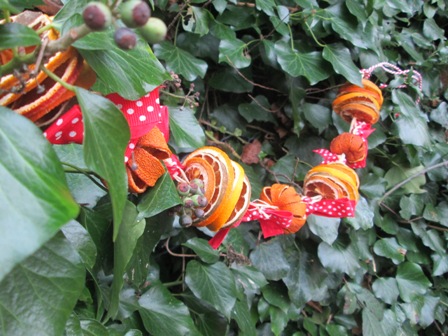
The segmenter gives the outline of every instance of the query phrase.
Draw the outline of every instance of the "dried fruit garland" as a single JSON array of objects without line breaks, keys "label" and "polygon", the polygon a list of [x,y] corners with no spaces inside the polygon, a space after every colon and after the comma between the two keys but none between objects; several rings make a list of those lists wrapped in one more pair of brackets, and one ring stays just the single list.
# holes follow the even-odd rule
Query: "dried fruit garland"
[{"label": "dried fruit garland", "polygon": [[[243,168],[220,149],[210,146],[199,148],[188,155],[181,163],[167,145],[169,131],[167,107],[160,105],[158,88],[135,101],[126,100],[116,94],[106,96],[121,110],[129,124],[131,135],[124,157],[130,192],[141,193],[155,184],[157,180],[165,171],[165,165],[176,184],[182,203],[177,210],[182,226],[205,227],[216,233],[210,241],[212,247],[217,248],[230,230],[244,222],[259,221],[264,238],[294,233],[302,228],[309,214],[340,218],[354,216],[356,204],[359,199],[359,179],[354,169],[365,167],[368,148],[367,138],[373,131],[371,126],[379,120],[383,98],[381,89],[368,79],[373,71],[379,67],[397,76],[409,73],[387,63],[382,63],[362,71],[362,87],[349,83],[342,85],[331,107],[341,118],[350,123],[350,131],[341,134],[332,140],[329,149],[318,149],[314,151],[323,157],[323,162],[308,171],[303,182],[303,196],[291,186],[277,183],[263,188],[258,200],[251,201],[251,186]],[[1,105],[8,106],[34,121],[39,119],[71,97],[62,87],[53,88],[57,83],[42,95],[37,94],[31,81],[22,93],[1,96]],[[55,121],[43,134],[54,144],[82,143],[84,134],[81,109],[75,104],[71,109]],[[45,65],[55,69],[68,62],[59,73],[67,74],[67,81],[88,87],[92,84],[83,78],[90,77],[83,74],[84,63],[73,48],[57,55]],[[15,85],[13,79],[8,76],[1,78],[1,89]],[[421,77],[415,70],[412,76],[421,89]],[[36,77],[43,82],[47,76],[43,73]],[[8,56],[4,51],[1,55],[3,62]]]}]

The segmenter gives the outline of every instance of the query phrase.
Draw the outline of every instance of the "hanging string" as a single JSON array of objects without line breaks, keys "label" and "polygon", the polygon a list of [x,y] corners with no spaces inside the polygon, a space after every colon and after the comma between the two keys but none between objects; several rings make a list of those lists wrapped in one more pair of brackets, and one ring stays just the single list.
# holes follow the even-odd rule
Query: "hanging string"
[{"label": "hanging string", "polygon": [[[376,69],[380,68],[387,72],[396,76],[405,76],[412,72],[411,78],[416,84],[416,85],[421,92],[423,87],[423,83],[422,76],[418,71],[414,70],[403,70],[399,68],[399,67],[388,62],[381,62],[370,67],[366,69],[361,69],[360,71],[365,79],[369,79],[371,75]],[[387,87],[387,84],[381,84],[378,86],[382,89]],[[397,88],[403,88],[407,87],[407,84],[397,86]],[[417,98],[417,105],[420,101],[420,98]]]}]

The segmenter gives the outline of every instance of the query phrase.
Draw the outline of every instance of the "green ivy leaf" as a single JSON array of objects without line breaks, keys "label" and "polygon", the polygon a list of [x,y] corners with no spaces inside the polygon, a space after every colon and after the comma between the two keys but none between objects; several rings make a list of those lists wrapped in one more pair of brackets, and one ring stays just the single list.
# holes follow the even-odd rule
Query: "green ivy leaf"
[{"label": "green ivy leaf", "polygon": [[187,285],[196,296],[210,304],[228,318],[229,318],[236,302],[237,292],[233,275],[227,267],[221,262],[209,265],[205,265],[197,261],[193,260],[187,264],[185,281]]},{"label": "green ivy leaf", "polygon": [[250,258],[253,264],[258,270],[262,272],[266,279],[275,281],[281,279],[286,276],[290,268],[290,266],[287,261],[280,243],[279,239],[272,239],[265,243],[260,244],[254,249],[250,255]]},{"label": "green ivy leaf", "polygon": [[[71,193],[78,204],[82,204],[89,207],[93,207],[100,198],[104,196],[107,192],[94,183],[92,179],[96,181],[101,185],[101,181],[95,177],[91,176],[88,177],[84,174],[78,172],[74,169],[73,173],[66,173],[67,183]],[[54,145],[53,147],[63,165],[67,164],[82,169],[87,169],[83,156],[84,154],[83,145],[73,144],[59,145]]]},{"label": "green ivy leaf", "polygon": [[326,66],[321,53],[316,51],[310,52],[302,52],[295,50],[293,50],[289,44],[283,41],[280,41],[275,44],[275,48],[277,55],[277,60],[283,70],[293,77],[302,76],[307,78],[311,85],[313,85],[329,77],[329,72],[327,71]]},{"label": "green ivy leaf", "polygon": [[213,249],[207,241],[203,239],[195,237],[196,238],[189,239],[187,242],[182,244],[182,245],[187,247],[193,250],[198,256],[201,260],[207,263],[214,263],[218,261],[219,259],[219,255],[218,251]]},{"label": "green ivy leaf", "polygon": [[235,304],[234,309],[232,312],[232,318],[237,322],[241,335],[248,336],[257,336],[255,325],[255,323],[251,317],[251,314],[247,302],[243,301],[237,300]]},{"label": "green ivy leaf", "polygon": [[231,265],[231,270],[238,283],[242,285],[245,291],[250,292],[254,292],[259,293],[260,288],[261,288],[268,284],[267,280],[264,276],[259,270],[252,266],[244,266],[235,263]]},{"label": "green ivy leaf", "polygon": [[5,23],[0,25],[0,50],[2,50],[22,46],[24,47],[29,46],[36,46],[42,44],[39,35],[32,29],[22,24],[11,22],[13,23]]},{"label": "green ivy leaf", "polygon": [[209,11],[203,8],[195,6],[191,6],[192,12],[195,20],[195,24],[194,33],[199,35],[202,36],[206,35],[209,31],[209,27],[210,23],[213,19],[213,17]]},{"label": "green ivy leaf", "polygon": [[161,43],[154,46],[154,51],[156,56],[160,59],[165,61],[168,68],[178,74],[183,76],[187,80],[192,81],[196,79],[197,77],[204,78],[205,74],[207,70],[208,66],[206,62],[195,57],[191,54],[184,50],[179,48],[168,42],[165,41]]},{"label": "green ivy leaf", "polygon": [[376,279],[372,285],[373,291],[376,297],[381,300],[388,304],[392,304],[396,302],[399,294],[398,289],[397,282],[395,278],[385,277]]},{"label": "green ivy leaf", "polygon": [[363,309],[362,314],[362,334],[366,336],[376,336],[380,335],[385,336],[392,336],[397,334],[391,334],[385,330],[384,329],[380,319],[368,309]]},{"label": "green ivy leaf", "polygon": [[174,336],[193,335],[199,335],[187,308],[182,302],[178,300],[161,284],[154,284],[147,292],[142,295],[138,301],[140,307],[139,312],[146,330],[152,335],[157,336],[163,336],[170,335]]},{"label": "green ivy leaf", "polygon": [[113,207],[113,214],[114,226],[113,239],[115,240],[118,234],[127,195],[127,180],[124,162],[124,152],[130,137],[129,127],[121,111],[110,100],[81,88],[76,87],[76,95],[82,111],[85,131],[84,142],[84,159],[87,166],[107,181]]},{"label": "green ivy leaf", "polygon": [[262,288],[262,293],[265,300],[272,306],[274,306],[280,309],[286,314],[290,306],[290,301],[285,286],[275,282],[271,282],[271,283],[267,285]]},{"label": "green ivy leaf", "polygon": [[[388,170],[384,177],[387,183],[387,187],[391,188],[398,184],[402,182],[407,178],[416,174],[425,168],[421,165],[416,167],[411,168],[407,168],[400,166],[394,166]],[[414,194],[425,193],[426,191],[421,188],[426,182],[425,174],[419,174],[401,187],[404,193],[409,193]]]},{"label": "green ivy leaf", "polygon": [[435,312],[436,308],[440,301],[440,298],[429,295],[415,297],[411,302],[402,304],[400,306],[404,311],[408,318],[412,324],[417,324],[425,328],[429,326],[434,322],[435,316]]},{"label": "green ivy leaf", "polygon": [[234,39],[230,40],[221,40],[219,47],[219,62],[223,62],[227,63],[231,66],[239,69],[248,67],[251,63],[251,59],[250,55],[246,53],[247,46],[244,42],[238,39]]},{"label": "green ivy leaf", "polygon": [[374,217],[374,213],[370,207],[367,201],[363,196],[358,201],[355,210],[355,217],[347,217],[344,221],[351,225],[355,230],[361,229],[366,230],[373,227],[374,223],[373,221]]},{"label": "green ivy leaf", "polygon": [[[247,81],[247,77],[249,80],[252,76],[250,68],[246,68],[239,71],[238,73],[236,69],[226,67],[225,69],[219,70],[213,73],[210,78],[209,83],[213,88],[226,92],[238,93],[249,92],[253,90],[253,84]],[[243,74],[244,78],[240,75]]]},{"label": "green ivy leaf", "polygon": [[119,233],[114,244],[114,275],[111,289],[110,304],[108,312],[108,316],[115,317],[118,311],[119,305],[119,295],[124,283],[124,275],[127,267],[133,255],[138,240],[144,231],[146,223],[144,219],[137,219],[137,215],[138,213],[135,205],[127,200],[124,210],[122,222],[119,229]]},{"label": "green ivy leaf", "polygon": [[358,67],[353,63],[351,55],[349,49],[345,47],[342,44],[339,43],[335,44],[328,44],[324,46],[323,53],[322,55],[324,59],[331,63],[336,73],[340,74],[346,78],[350,82],[361,87],[362,87],[362,77]]},{"label": "green ivy leaf", "polygon": [[276,4],[274,0],[256,0],[255,3],[258,10],[262,11],[269,16],[271,16],[275,15],[275,13],[273,9],[276,7]]},{"label": "green ivy leaf", "polygon": [[6,335],[62,335],[67,321],[84,287],[85,273],[85,268],[79,256],[72,248],[69,242],[64,238],[62,234],[58,234],[32,255],[14,268],[0,283],[0,330]]},{"label": "green ivy leaf", "polygon": [[331,110],[327,107],[317,104],[304,103],[302,107],[303,112],[306,119],[308,121],[316,128],[318,129],[319,134],[323,132],[331,123]]},{"label": "green ivy leaf", "polygon": [[107,33],[98,33],[90,34],[74,44],[79,51],[98,76],[97,84],[103,94],[115,92],[127,99],[135,100],[143,96],[167,80],[172,78],[155,56],[147,44],[140,42],[137,47],[131,50],[122,50],[113,42],[112,31]]},{"label": "green ivy leaf", "polygon": [[78,221],[72,220],[66,224],[61,229],[64,235],[68,240],[71,244],[73,248],[77,251],[85,265],[87,269],[91,270],[95,264],[97,255],[97,251],[96,246],[94,242],[87,231]]},{"label": "green ivy leaf", "polygon": [[0,107],[0,153],[2,158],[0,164],[0,178],[2,185],[0,196],[0,211],[2,215],[0,219],[0,245],[3,249],[0,259],[0,281],[17,264],[36,251],[47,241],[66,223],[77,215],[79,208],[70,194],[61,165],[53,149],[43,136],[41,131],[29,120],[4,107]]},{"label": "green ivy leaf", "polygon": [[170,143],[175,149],[177,153],[182,152],[189,152],[205,145],[205,134],[203,129],[194,115],[193,111],[185,107],[182,109],[178,107],[169,107],[170,115],[170,130],[172,137]]},{"label": "green ivy leaf", "polygon": [[424,274],[420,266],[417,264],[410,262],[405,262],[399,265],[398,265],[396,278],[399,291],[401,299],[406,302],[411,302],[416,296],[426,294],[427,290],[431,285],[431,283]]},{"label": "green ivy leaf", "polygon": [[319,216],[311,215],[307,217],[307,223],[310,230],[313,233],[323,240],[325,242],[330,245],[337,239],[338,235],[338,230],[341,220],[340,218],[335,218]]},{"label": "green ivy leaf", "polygon": [[435,276],[440,276],[448,272],[448,256],[444,253],[441,254],[435,253],[431,255],[431,259],[433,260],[434,266],[433,264],[432,275]]},{"label": "green ivy leaf", "polygon": [[385,257],[391,259],[393,263],[397,265],[404,261],[405,254],[407,252],[405,248],[398,244],[397,240],[393,237],[389,238],[382,238],[376,241],[374,245],[374,251],[377,255]]},{"label": "green ivy leaf", "polygon": [[139,217],[144,217],[146,218],[154,216],[162,212],[163,211],[173,207],[178,204],[181,204],[181,200],[178,193],[175,185],[168,172],[166,172],[157,180],[156,184],[145,193],[141,199],[137,206],[139,213]]},{"label": "green ivy leaf", "polygon": [[324,267],[333,272],[339,272],[346,273],[352,276],[358,270],[360,266],[356,252],[352,245],[347,245],[339,240],[334,243],[330,245],[324,242],[320,242],[318,249],[318,255],[319,259]]}]

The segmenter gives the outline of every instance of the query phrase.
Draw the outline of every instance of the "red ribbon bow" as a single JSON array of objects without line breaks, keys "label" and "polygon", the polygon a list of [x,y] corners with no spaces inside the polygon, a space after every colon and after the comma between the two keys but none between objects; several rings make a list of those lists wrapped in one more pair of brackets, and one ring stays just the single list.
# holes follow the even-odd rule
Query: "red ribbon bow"
[{"label": "red ribbon bow", "polygon": [[[110,94],[106,97],[114,103],[123,113],[129,125],[131,137],[125,152],[125,162],[128,162],[139,139],[150,131],[154,126],[158,127],[164,136],[167,142],[169,138],[169,119],[167,107],[160,105],[159,94],[159,87],[139,99],[134,101],[125,99],[116,93]],[[44,136],[53,144],[62,144],[75,143],[82,144],[84,136],[84,127],[82,117],[82,113],[79,105],[75,105],[57,120],[44,132]]]},{"label": "red ribbon bow", "polygon": [[351,200],[347,198],[335,199],[324,199],[307,197],[303,197],[302,199],[306,204],[307,202],[306,215],[313,214],[321,216],[339,218],[350,217],[354,217],[357,202],[355,200]]}]

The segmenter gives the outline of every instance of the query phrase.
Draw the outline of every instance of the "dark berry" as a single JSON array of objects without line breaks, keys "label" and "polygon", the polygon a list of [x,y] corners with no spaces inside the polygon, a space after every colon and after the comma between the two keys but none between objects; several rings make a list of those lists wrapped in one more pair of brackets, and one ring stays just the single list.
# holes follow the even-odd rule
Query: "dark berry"
[{"label": "dark berry", "polygon": [[159,43],[165,39],[167,32],[167,26],[163,21],[159,19],[154,17],[150,17],[144,26],[140,27],[138,30],[147,42],[151,44]]},{"label": "dark berry", "polygon": [[197,218],[203,218],[205,213],[203,209],[199,208],[198,208],[194,210],[194,213]]},{"label": "dark berry", "polygon": [[180,221],[179,221],[181,226],[186,227],[191,226],[193,222],[192,217],[187,215],[183,215],[180,217]]},{"label": "dark berry", "polygon": [[191,208],[195,206],[195,203],[191,197],[187,197],[183,200],[183,204],[185,208]]},{"label": "dark berry", "polygon": [[151,13],[150,7],[146,2],[139,0],[132,0],[122,3],[119,9],[122,21],[124,22],[126,26],[133,28],[144,26],[147,22],[150,17]]},{"label": "dark berry", "polygon": [[122,27],[120,27],[115,31],[114,36],[115,43],[122,49],[128,49],[126,50],[132,49],[136,46],[137,42],[137,37],[134,31],[128,28]]},{"label": "dark berry", "polygon": [[112,15],[110,9],[104,3],[94,1],[87,4],[83,11],[83,19],[86,25],[91,29],[95,31],[105,30],[111,24],[112,20]]},{"label": "dark berry", "polygon": [[205,207],[208,203],[208,201],[206,197],[202,195],[193,195],[191,198],[193,202],[194,206],[201,207]]},{"label": "dark berry", "polygon": [[204,185],[203,181],[197,178],[190,180],[190,184],[189,182],[191,192],[195,194],[198,194],[203,195]]},{"label": "dark berry", "polygon": [[177,186],[177,190],[179,194],[179,195],[183,196],[187,196],[190,192],[190,185],[186,183],[179,183]]}]

